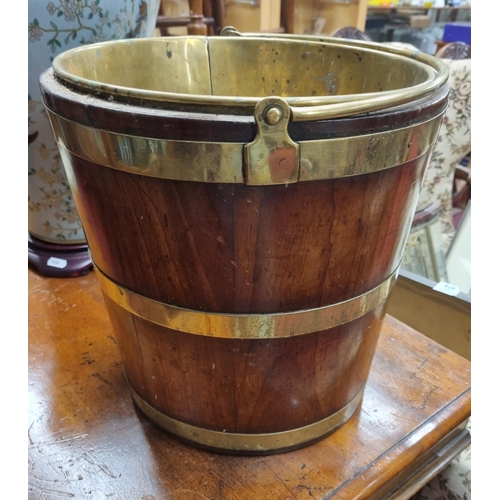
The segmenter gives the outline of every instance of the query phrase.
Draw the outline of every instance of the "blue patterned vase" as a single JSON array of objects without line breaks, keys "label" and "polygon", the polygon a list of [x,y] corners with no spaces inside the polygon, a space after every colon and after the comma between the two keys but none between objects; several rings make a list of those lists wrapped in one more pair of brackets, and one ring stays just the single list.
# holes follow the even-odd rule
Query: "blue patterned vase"
[{"label": "blue patterned vase", "polygon": [[58,150],[41,99],[39,84],[39,75],[51,65],[54,57],[64,51],[81,45],[117,39],[153,36],[161,0],[56,0],[50,1],[28,0],[28,34],[29,38],[28,65],[28,139],[29,143],[28,164],[28,207],[29,211],[28,230],[31,235],[46,242],[66,244],[85,243],[85,237],[59,156]]}]

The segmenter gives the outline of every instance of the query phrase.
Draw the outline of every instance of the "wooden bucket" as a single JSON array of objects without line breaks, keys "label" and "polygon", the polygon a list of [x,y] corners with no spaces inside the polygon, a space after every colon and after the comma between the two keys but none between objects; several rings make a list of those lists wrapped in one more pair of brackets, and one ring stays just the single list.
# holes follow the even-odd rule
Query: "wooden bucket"
[{"label": "wooden bucket", "polygon": [[395,281],[417,202],[421,181],[447,103],[446,68],[434,58],[363,42],[286,36],[226,36],[218,37],[175,37],[109,42],[67,51],[41,77],[43,97],[83,225],[135,402],[144,413],[179,438],[199,446],[228,453],[265,454],[298,448],[327,436],[350,418],[360,404],[392,285]]}]

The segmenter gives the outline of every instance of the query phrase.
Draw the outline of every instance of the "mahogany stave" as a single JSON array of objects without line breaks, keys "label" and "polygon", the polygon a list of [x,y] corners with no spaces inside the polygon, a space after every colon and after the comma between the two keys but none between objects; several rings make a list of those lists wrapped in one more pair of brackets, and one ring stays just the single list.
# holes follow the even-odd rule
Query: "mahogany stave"
[{"label": "mahogany stave", "polygon": [[126,311],[104,296],[119,346],[128,380],[140,396],[166,415],[192,425],[215,430],[244,433],[270,433],[299,428],[323,419],[338,411],[363,389],[368,375],[385,311],[385,304],[353,322],[328,330],[294,337],[275,339],[220,339],[174,331],[148,322]]},{"label": "mahogany stave", "polygon": [[145,177],[99,166],[70,154],[75,198],[95,264],[111,279],[135,292],[158,301],[184,308],[226,313],[260,313],[283,312],[314,308],[336,303],[361,294],[377,286],[395,270],[401,258],[402,244],[408,235],[427,155],[406,164],[367,175],[281,186],[252,187],[243,185],[190,183]]}]

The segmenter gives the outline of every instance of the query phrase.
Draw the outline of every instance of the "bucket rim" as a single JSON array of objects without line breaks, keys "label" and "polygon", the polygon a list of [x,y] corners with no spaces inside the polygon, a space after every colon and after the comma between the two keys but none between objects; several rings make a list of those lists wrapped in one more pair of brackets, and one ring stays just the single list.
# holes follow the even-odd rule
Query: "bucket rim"
[{"label": "bucket rim", "polygon": [[231,32],[226,36],[193,36],[193,35],[105,41],[68,50],[57,55],[52,62],[52,68],[56,77],[66,83],[97,96],[112,98],[116,96],[126,99],[140,100],[167,105],[190,105],[209,106],[217,112],[218,108],[227,107],[248,109],[248,114],[252,114],[254,109],[260,101],[269,97],[257,97],[199,94],[159,91],[111,84],[76,75],[65,68],[66,61],[76,53],[89,50],[97,51],[106,46],[155,43],[163,43],[178,40],[204,40],[208,43],[210,39],[247,41],[263,40],[268,41],[302,43],[308,44],[315,43],[324,45],[360,48],[371,53],[382,53],[386,56],[398,61],[408,60],[427,73],[425,81],[412,86],[393,90],[350,94],[319,96],[279,97],[290,106],[291,121],[301,121],[322,120],[349,116],[387,109],[412,102],[436,91],[447,83],[449,68],[439,59],[419,51],[412,51],[404,48],[394,47],[372,42],[334,38],[287,34],[246,33],[242,34]]}]

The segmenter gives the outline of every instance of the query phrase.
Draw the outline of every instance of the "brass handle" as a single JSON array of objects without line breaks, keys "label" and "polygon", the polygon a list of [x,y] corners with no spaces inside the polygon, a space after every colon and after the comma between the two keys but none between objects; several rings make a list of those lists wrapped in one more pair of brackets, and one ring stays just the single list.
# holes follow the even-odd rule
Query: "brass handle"
[{"label": "brass handle", "polygon": [[[414,101],[418,97],[424,97],[439,88],[434,84],[431,86],[426,85],[424,91],[417,91],[415,87],[403,93],[399,91],[387,91],[383,96],[381,92],[374,96],[363,94],[358,95],[355,100],[348,100],[324,105],[299,107],[297,106],[290,106],[292,114],[291,121],[297,122],[302,121],[324,120],[343,117],[361,113],[368,113]],[[345,97],[354,97],[354,95]]]}]

